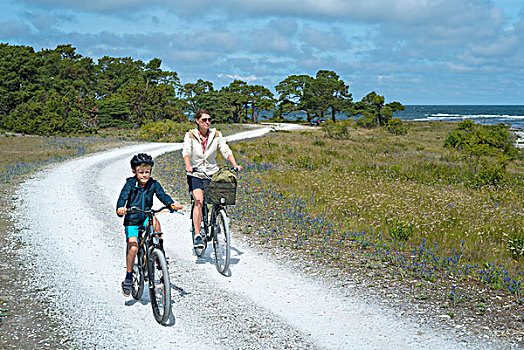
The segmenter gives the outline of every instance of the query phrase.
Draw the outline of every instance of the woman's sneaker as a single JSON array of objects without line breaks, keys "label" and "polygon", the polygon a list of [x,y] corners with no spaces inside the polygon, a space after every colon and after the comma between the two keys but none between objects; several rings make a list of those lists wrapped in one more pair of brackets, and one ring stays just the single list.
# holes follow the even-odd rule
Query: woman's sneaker
[{"label": "woman's sneaker", "polygon": [[129,297],[131,293],[132,285],[132,280],[127,280],[127,279],[122,282],[122,293],[125,297]]},{"label": "woman's sneaker", "polygon": [[204,247],[203,241],[201,236],[199,235],[195,235],[194,240],[194,248],[197,249],[203,249]]}]

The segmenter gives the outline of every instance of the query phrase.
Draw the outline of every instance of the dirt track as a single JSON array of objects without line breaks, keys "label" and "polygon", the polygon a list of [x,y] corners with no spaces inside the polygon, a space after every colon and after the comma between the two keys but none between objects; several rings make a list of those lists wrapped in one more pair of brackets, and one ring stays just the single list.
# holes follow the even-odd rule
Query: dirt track
[{"label": "dirt track", "polygon": [[[18,206],[15,217],[20,232],[16,234],[22,245],[20,251],[26,259],[34,262],[34,277],[27,288],[40,292],[49,303],[56,332],[63,335],[54,345],[50,343],[47,347],[112,348],[135,348],[182,349],[205,348],[242,349],[322,348],[333,349],[477,349],[479,344],[467,344],[452,337],[421,326],[413,320],[402,318],[358,296],[350,286],[342,289],[306,276],[267,257],[233,239],[231,273],[226,278],[216,272],[209,251],[203,260],[194,256],[191,247],[188,215],[167,214],[160,217],[165,233],[165,245],[170,264],[173,302],[173,316],[167,326],[160,326],[154,320],[146,293],[140,301],[122,298],[119,285],[124,273],[124,240],[121,220],[114,213],[115,202],[124,180],[130,173],[128,161],[135,152],[148,152],[154,156],[181,148],[181,144],[148,144],[118,149],[71,161],[39,173],[23,183],[17,195]],[[255,137],[268,130],[260,129],[232,136],[236,139]],[[65,340],[69,342],[65,345],[56,345]]]}]

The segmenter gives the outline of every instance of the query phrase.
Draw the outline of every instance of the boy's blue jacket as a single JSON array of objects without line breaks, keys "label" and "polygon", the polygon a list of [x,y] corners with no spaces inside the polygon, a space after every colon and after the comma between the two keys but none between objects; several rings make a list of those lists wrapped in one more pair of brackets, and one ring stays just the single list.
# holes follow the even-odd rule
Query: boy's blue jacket
[{"label": "boy's blue jacket", "polygon": [[[143,210],[151,210],[153,203],[153,195],[156,194],[157,198],[165,205],[169,205],[175,203],[170,196],[166,194],[160,183],[152,178],[149,179],[145,186],[141,188],[136,177],[131,177],[126,179],[126,182],[120,193],[117,203],[116,208],[123,207],[129,208],[135,206]],[[124,226],[138,226],[142,225],[146,217],[145,214],[139,213],[134,213],[132,214],[126,214],[124,218]]]}]

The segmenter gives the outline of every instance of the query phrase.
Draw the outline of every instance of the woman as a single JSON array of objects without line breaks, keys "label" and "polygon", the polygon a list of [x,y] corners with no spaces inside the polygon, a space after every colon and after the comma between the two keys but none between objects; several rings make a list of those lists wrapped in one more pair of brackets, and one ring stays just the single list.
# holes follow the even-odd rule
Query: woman
[{"label": "woman", "polygon": [[189,131],[185,135],[182,153],[184,159],[189,189],[194,199],[193,220],[195,230],[194,247],[200,249],[204,247],[202,237],[200,233],[204,192],[204,183],[210,181],[202,174],[197,172],[193,172],[193,167],[203,171],[210,176],[220,169],[215,160],[218,149],[226,160],[227,159],[238,172],[242,167],[237,164],[232,152],[221,133],[216,130],[210,128],[211,117],[208,111],[202,109],[196,112],[195,117],[196,128]]}]

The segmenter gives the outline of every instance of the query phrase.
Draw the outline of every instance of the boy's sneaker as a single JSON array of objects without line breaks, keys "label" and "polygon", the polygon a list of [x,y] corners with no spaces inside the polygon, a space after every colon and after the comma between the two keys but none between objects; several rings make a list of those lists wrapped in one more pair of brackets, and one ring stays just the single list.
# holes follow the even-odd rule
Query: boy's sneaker
[{"label": "boy's sneaker", "polygon": [[203,249],[204,247],[203,241],[201,236],[199,235],[195,235],[194,240],[194,248],[197,249]]},{"label": "boy's sneaker", "polygon": [[122,282],[122,293],[125,297],[129,297],[131,293],[132,285],[132,280],[127,280],[127,279]]}]

